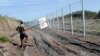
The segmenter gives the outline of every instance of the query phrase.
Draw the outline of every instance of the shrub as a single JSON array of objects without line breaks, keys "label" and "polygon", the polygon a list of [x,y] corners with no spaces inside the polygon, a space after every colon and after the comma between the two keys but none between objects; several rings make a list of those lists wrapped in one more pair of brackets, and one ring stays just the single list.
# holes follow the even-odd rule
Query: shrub
[{"label": "shrub", "polygon": [[4,35],[0,35],[0,41],[3,42],[11,42],[11,40],[8,36]]}]

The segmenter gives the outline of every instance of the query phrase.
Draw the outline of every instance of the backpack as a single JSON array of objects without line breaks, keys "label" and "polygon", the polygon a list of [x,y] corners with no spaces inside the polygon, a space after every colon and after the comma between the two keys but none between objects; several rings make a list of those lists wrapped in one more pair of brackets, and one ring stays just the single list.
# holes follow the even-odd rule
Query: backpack
[{"label": "backpack", "polygon": [[20,33],[26,30],[23,28],[26,27],[22,24],[18,26],[18,29]]}]

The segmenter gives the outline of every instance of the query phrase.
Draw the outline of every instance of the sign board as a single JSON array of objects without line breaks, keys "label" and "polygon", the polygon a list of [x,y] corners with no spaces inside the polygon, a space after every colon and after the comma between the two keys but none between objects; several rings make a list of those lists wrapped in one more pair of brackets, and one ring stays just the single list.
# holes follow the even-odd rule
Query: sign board
[{"label": "sign board", "polygon": [[40,28],[42,29],[48,27],[47,20],[46,22],[46,17],[43,17],[39,19]]}]

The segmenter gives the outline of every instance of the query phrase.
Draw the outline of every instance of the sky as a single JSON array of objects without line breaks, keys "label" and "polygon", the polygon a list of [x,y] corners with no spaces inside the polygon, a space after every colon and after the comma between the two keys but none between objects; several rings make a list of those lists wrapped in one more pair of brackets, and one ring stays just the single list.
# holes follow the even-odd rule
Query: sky
[{"label": "sky", "polygon": [[[12,17],[14,17],[21,20],[26,21],[30,21],[36,19],[37,19],[48,14],[61,8],[64,7],[68,8],[68,5],[71,4],[72,4],[72,10],[74,11],[81,10],[81,7],[80,2],[81,4],[80,0],[0,0],[0,15],[6,15]],[[97,5],[100,5],[100,0],[84,0],[84,6],[86,10],[90,10],[98,12],[100,10],[100,6]]]}]

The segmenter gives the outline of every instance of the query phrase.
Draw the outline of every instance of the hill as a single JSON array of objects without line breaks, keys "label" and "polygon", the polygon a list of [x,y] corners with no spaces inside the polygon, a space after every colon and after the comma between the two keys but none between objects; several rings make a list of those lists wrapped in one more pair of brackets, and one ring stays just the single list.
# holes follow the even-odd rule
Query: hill
[{"label": "hill", "polygon": [[15,31],[15,29],[18,24],[18,20],[17,20],[14,18],[6,16],[1,16],[0,14],[0,33],[3,34],[8,34],[12,31]]},{"label": "hill", "polygon": [[[92,11],[85,10],[85,18],[92,19],[94,19],[97,15],[97,13]],[[82,17],[82,11],[75,11],[77,12],[73,12],[72,15],[74,18],[78,18]],[[64,18],[69,17],[70,17],[70,14],[68,14],[64,16],[66,17]]]}]

